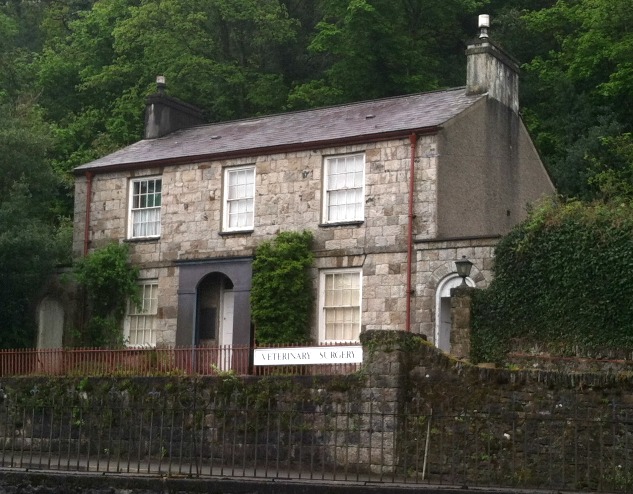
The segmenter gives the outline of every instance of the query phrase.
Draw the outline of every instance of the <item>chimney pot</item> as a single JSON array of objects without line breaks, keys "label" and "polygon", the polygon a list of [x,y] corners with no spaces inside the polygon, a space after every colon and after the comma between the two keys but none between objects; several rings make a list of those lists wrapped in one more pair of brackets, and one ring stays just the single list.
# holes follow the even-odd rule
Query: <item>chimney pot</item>
[{"label": "chimney pot", "polygon": [[166,89],[166,79],[164,75],[158,75],[156,78],[156,83],[157,89],[160,94],[164,93]]},{"label": "chimney pot", "polygon": [[488,38],[488,29],[490,26],[490,19],[488,14],[481,14],[478,18],[478,26],[480,30],[479,38]]}]

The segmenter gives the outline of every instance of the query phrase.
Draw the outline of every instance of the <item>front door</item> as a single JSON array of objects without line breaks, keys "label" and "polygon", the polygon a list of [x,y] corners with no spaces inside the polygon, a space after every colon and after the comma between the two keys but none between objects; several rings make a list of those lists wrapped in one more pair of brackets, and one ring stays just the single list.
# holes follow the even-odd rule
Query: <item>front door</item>
[{"label": "front door", "polygon": [[195,340],[196,346],[208,346],[231,345],[233,340],[233,320],[234,308],[233,285],[230,279],[221,273],[211,273],[204,278],[198,286],[197,297],[197,310]]}]

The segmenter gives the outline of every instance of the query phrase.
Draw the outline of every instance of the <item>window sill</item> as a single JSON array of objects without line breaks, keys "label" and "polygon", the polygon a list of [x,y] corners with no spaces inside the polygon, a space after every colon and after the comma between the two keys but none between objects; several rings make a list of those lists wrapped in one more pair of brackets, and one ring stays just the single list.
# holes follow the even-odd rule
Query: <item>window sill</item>
[{"label": "window sill", "polygon": [[219,237],[220,236],[224,236],[243,235],[249,235],[253,233],[254,232],[253,228],[248,230],[242,230],[228,231],[224,231],[218,232]]},{"label": "window sill", "polygon": [[364,224],[364,220],[358,220],[354,221],[326,223],[322,223],[318,225],[321,228],[344,227],[347,226],[359,226],[363,224]]},{"label": "window sill", "polygon": [[157,237],[150,237],[132,238],[128,238],[123,240],[123,242],[130,243],[148,243],[159,242],[161,237],[159,236]]}]

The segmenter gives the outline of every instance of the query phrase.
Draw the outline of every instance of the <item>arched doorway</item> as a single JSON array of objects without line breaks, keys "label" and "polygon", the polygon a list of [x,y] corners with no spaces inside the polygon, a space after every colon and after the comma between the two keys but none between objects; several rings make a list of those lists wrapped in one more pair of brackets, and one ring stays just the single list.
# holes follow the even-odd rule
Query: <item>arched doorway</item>
[{"label": "arched doorway", "polygon": [[[178,314],[176,337],[176,345],[184,347],[199,346],[232,346],[223,350],[221,359],[216,358],[210,363],[224,369],[248,369],[248,349],[252,340],[252,329],[250,317],[250,292],[252,276],[252,258],[246,257],[182,262],[179,265]],[[198,352],[197,366],[204,356],[218,355],[218,351],[211,348]],[[235,348],[241,348],[240,352],[235,352]]]},{"label": "arched doorway", "polygon": [[[435,328],[435,345],[441,350],[448,353],[451,349],[450,338],[452,324],[451,315],[451,307],[450,290],[462,284],[462,278],[456,273],[451,273],[441,280],[438,285],[436,292],[436,311],[435,315],[436,319]],[[471,287],[475,286],[474,281],[470,278],[466,278],[467,285]]]},{"label": "arched doorway", "polygon": [[207,275],[202,279],[197,288],[196,307],[195,342],[196,346],[208,346],[229,345],[233,344],[234,300],[233,283],[227,276],[221,273],[215,272]]}]

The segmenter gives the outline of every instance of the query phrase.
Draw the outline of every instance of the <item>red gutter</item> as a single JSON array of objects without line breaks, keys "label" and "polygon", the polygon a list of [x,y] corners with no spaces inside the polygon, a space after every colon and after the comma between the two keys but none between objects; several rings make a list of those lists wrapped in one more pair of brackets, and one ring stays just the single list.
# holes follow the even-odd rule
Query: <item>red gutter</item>
[{"label": "red gutter", "polygon": [[406,294],[406,317],[405,330],[411,332],[411,303],[413,294],[412,285],[412,268],[413,246],[413,233],[414,207],[414,183],[415,177],[414,172],[417,138],[417,134],[413,133],[409,135],[410,145],[410,159],[409,182],[408,227],[407,252],[407,271]]},{"label": "red gutter", "polygon": [[93,173],[89,171],[86,171],[85,174],[87,182],[86,197],[86,211],[85,216],[84,239],[84,246],[83,253],[85,257],[88,253],[90,238],[90,231],[91,209],[92,182],[93,177]]}]

